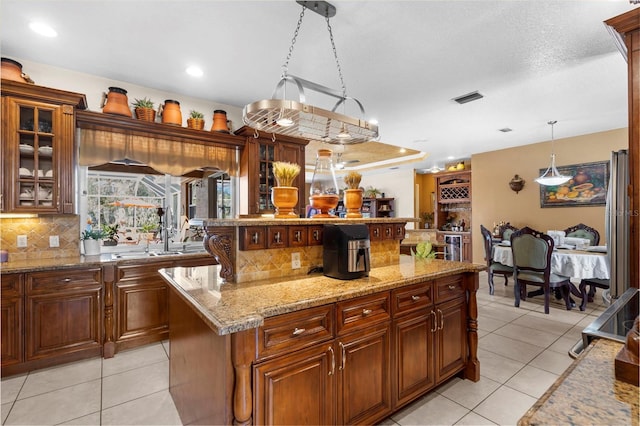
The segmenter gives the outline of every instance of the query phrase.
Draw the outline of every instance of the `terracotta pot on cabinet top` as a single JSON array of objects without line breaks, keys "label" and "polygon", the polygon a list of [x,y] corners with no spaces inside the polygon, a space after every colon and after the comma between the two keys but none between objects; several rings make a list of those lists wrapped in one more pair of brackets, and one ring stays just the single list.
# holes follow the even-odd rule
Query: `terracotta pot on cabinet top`
[{"label": "terracotta pot on cabinet top", "polygon": [[33,83],[31,79],[22,72],[22,65],[18,62],[9,58],[1,57],[1,78],[4,79],[26,83],[24,82]]},{"label": "terracotta pot on cabinet top", "polygon": [[182,117],[180,107],[180,102],[173,100],[165,100],[165,102],[162,111],[162,123],[175,125],[182,126]]},{"label": "terracotta pot on cabinet top", "polygon": [[132,116],[128,101],[127,92],[125,89],[114,87],[109,87],[108,90],[109,90],[108,94],[103,93],[103,113],[115,114],[130,117]]}]

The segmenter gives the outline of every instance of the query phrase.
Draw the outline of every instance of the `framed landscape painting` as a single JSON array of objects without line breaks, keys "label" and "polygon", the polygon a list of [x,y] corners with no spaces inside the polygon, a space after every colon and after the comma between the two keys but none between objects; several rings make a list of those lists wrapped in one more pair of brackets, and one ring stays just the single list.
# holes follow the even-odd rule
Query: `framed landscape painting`
[{"label": "framed landscape painting", "polygon": [[[553,207],[570,207],[604,205],[606,204],[606,196],[609,183],[610,166],[610,161],[599,161],[601,162],[584,163],[557,167],[558,171],[563,175],[573,176],[569,181],[563,184],[555,186],[550,186],[540,185],[540,202],[542,208]],[[541,176],[547,169],[540,169]]]}]

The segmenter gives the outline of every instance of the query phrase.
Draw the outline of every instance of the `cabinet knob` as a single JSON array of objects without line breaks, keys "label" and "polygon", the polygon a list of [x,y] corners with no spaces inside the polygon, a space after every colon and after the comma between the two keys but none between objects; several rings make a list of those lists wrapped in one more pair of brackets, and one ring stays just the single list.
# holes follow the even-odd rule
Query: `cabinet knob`
[{"label": "cabinet knob", "polygon": [[363,309],[362,314],[364,316],[366,316],[372,313],[372,310],[370,309]]},{"label": "cabinet knob", "polygon": [[296,327],[293,332],[292,334],[295,336],[299,335],[305,332],[306,330],[307,329],[303,328],[300,329]]},{"label": "cabinet knob", "polygon": [[63,282],[68,283],[72,281],[71,278],[66,278],[62,280]]},{"label": "cabinet knob", "polygon": [[449,290],[455,290],[456,287],[454,285],[450,285],[448,286]]},{"label": "cabinet knob", "polygon": [[418,301],[420,298],[420,296],[414,295],[410,297],[412,298],[411,299],[414,301]]}]

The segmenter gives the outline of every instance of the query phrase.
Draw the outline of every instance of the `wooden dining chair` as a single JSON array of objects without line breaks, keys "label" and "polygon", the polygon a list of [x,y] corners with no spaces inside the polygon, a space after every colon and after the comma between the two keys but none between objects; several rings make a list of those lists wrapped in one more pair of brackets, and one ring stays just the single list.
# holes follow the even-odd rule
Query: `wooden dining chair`
[{"label": "wooden dining chair", "polygon": [[590,246],[596,246],[599,244],[600,236],[598,231],[582,223],[580,223],[564,230],[566,238],[567,237],[582,238],[590,240]]},{"label": "wooden dining chair", "polygon": [[571,310],[571,304],[569,293],[572,292],[577,295],[581,294],[571,282],[569,277],[562,276],[551,273],[551,259],[554,243],[551,237],[539,231],[526,227],[511,233],[511,247],[514,265],[514,284],[515,306],[519,307],[521,298],[525,301],[527,296],[526,285],[534,285],[542,287],[544,298],[544,313],[549,315],[550,294],[552,289],[559,288],[566,305],[567,310]]},{"label": "wooden dining chair", "polygon": [[[593,302],[596,292],[596,288],[606,289],[610,288],[610,279],[586,278],[587,279],[582,279],[579,285],[579,289],[581,293],[586,291],[587,296],[587,297],[583,299],[579,310],[585,311],[587,302]],[[587,293],[585,288],[589,285],[589,290]]]},{"label": "wooden dining chair", "polygon": [[513,268],[499,262],[493,261],[493,248],[491,232],[487,228],[482,225],[480,225],[484,245],[485,259],[487,266],[489,289],[490,295],[494,295],[494,283],[493,278],[495,274],[502,275],[505,279],[505,287],[508,283],[508,277],[513,275]]},{"label": "wooden dining chair", "polygon": [[520,229],[509,224],[511,223],[507,223],[499,227],[499,234],[503,241],[510,241],[510,238],[513,232],[518,231],[516,230]]}]

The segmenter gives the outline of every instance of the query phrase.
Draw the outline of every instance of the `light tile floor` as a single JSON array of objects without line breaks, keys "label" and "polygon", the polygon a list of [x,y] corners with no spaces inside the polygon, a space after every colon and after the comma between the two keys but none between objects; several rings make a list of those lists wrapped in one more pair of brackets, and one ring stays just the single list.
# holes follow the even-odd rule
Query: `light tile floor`
[{"label": "light tile floor", "polygon": [[[480,291],[477,295],[479,310],[479,352],[481,379],[478,383],[455,378],[385,420],[383,425],[513,425],[572,362],[567,351],[581,338],[581,331],[604,310],[599,293],[585,312],[565,310],[563,304],[553,298],[550,315],[543,314],[542,297],[529,299],[518,308],[513,307],[512,279],[506,288],[501,278],[496,278],[495,296],[489,296],[486,272],[480,274]],[[10,425],[181,425],[180,420],[168,390],[168,341],[118,353],[111,359],[96,358],[2,379],[1,385],[1,406],[2,424]]]}]

